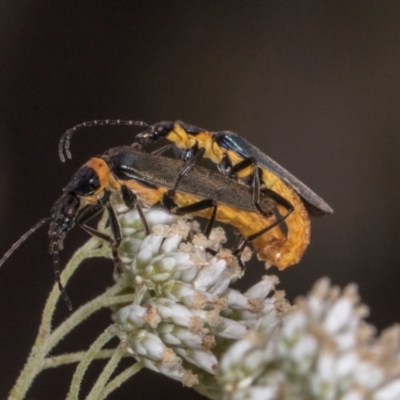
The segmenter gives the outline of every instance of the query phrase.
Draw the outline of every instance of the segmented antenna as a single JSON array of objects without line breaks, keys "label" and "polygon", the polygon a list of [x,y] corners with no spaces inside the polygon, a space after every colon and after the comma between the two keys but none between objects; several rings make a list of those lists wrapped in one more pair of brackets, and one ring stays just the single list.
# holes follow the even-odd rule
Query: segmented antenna
[{"label": "segmented antenna", "polygon": [[[42,219],[25,233],[18,241],[14,243],[8,251],[3,256],[0,261],[0,268],[20,245],[26,240],[41,227],[52,220],[51,216]],[[53,260],[54,264],[55,280],[57,283],[62,296],[67,306],[70,311],[72,310],[72,304],[66,292],[64,287],[61,282],[60,277],[59,259],[58,255],[59,247],[57,244],[57,247],[53,249]]]},{"label": "segmented antenna", "polygon": [[72,311],[72,303],[69,297],[66,292],[65,288],[61,282],[60,274],[59,259],[59,245],[57,244],[53,249],[53,264],[54,268],[55,280],[57,283],[61,294],[66,304],[69,311]]},{"label": "segmented antenna", "polygon": [[24,241],[41,227],[50,221],[52,218],[48,217],[41,220],[36,224],[28,231],[23,235],[21,237],[18,241],[14,243],[11,247],[4,255],[1,259],[0,262],[0,268],[4,263],[14,252]]},{"label": "segmented antenna", "polygon": [[107,119],[105,120],[97,120],[85,122],[77,125],[72,128],[68,129],[63,135],[60,140],[58,150],[59,156],[62,162],[66,162],[66,157],[71,160],[72,156],[70,150],[70,142],[72,137],[76,131],[86,128],[98,126],[114,125],[127,126],[138,126],[144,128],[149,131],[153,130],[152,126],[142,121],[126,120],[111,120]]}]

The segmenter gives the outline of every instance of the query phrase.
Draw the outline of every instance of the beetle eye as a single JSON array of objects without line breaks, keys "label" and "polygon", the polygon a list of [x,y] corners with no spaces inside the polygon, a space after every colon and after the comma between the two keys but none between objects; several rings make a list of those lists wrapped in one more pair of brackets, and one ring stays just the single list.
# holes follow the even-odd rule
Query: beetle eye
[{"label": "beetle eye", "polygon": [[171,131],[173,129],[174,123],[170,121],[163,121],[155,126],[155,131],[157,135],[157,136],[162,137],[166,136],[170,130]]}]

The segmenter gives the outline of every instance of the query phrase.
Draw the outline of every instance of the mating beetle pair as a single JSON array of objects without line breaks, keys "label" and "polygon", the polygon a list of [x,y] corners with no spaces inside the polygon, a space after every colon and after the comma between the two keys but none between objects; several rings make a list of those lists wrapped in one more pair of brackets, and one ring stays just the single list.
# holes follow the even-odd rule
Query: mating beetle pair
[{"label": "mating beetle pair", "polygon": [[[74,133],[80,129],[100,125],[119,125],[138,126],[146,130],[136,136],[137,142],[145,145],[163,138],[169,140],[174,146],[182,151],[182,159],[195,161],[202,157],[208,158],[216,164],[221,173],[252,187],[253,203],[260,214],[271,211],[262,209],[260,202],[261,196],[267,194],[273,198],[280,214],[285,216],[285,222],[287,229],[286,239],[276,251],[276,256],[273,264],[282,269],[288,266],[298,263],[308,246],[310,238],[310,222],[309,215],[316,216],[331,214],[333,211],[329,205],[298,179],[261,151],[239,135],[229,131],[213,132],[179,121],[175,122],[165,121],[150,125],[142,121],[104,120],[99,120],[83,123],[68,130],[61,139],[59,145],[59,156],[63,162],[66,157],[71,158],[70,148],[70,141]],[[281,255],[279,262],[278,255],[280,251]]]},{"label": "mating beetle pair", "polygon": [[[64,239],[69,230],[77,223],[89,233],[110,243],[115,266],[120,269],[118,250],[121,234],[117,217],[109,200],[111,191],[120,192],[125,203],[129,208],[137,207],[148,234],[148,227],[140,205],[151,206],[160,204],[173,213],[199,215],[210,219],[204,232],[208,236],[215,220],[227,223],[235,227],[244,239],[236,251],[238,257],[247,242],[251,242],[260,258],[282,269],[299,261],[309,242],[309,220],[307,210],[312,214],[322,215],[332,213],[331,208],[320,198],[296,178],[238,135],[227,132],[214,133],[179,122],[162,122],[152,126],[139,121],[106,120],[84,123],[66,132],[60,141],[59,154],[64,161],[64,150],[70,159],[69,142],[73,133],[83,127],[108,124],[135,125],[146,129],[136,137],[139,143],[144,144],[163,138],[170,140],[183,150],[183,162],[159,155],[162,150],[151,154],[142,152],[139,145],[110,149],[102,156],[90,159],[74,176],[53,208],[51,218],[43,219],[16,242],[0,261],[0,266],[24,240],[41,226],[50,220],[50,251],[53,255],[56,280],[70,309],[71,305],[60,280],[58,252],[62,249]],[[108,211],[112,237],[97,231],[85,223],[104,209]],[[194,164],[202,157],[206,157],[217,163],[221,175]],[[284,220],[287,227],[287,236],[283,233],[279,226]]]}]

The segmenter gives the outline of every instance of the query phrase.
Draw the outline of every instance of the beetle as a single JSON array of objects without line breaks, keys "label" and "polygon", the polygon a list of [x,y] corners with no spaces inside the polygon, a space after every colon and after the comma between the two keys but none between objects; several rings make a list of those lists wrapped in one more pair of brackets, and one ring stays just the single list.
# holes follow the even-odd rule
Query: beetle
[{"label": "beetle", "polygon": [[[309,215],[320,216],[334,213],[332,208],[320,197],[293,175],[241,136],[230,131],[213,132],[179,121],[174,122],[164,121],[151,125],[141,121],[107,120],[97,120],[78,125],[68,130],[62,137],[59,144],[59,156],[65,162],[65,156],[71,158],[69,147],[72,136],[77,130],[91,126],[106,125],[132,125],[142,127],[146,130],[136,136],[136,140],[143,145],[165,138],[174,144],[183,151],[182,158],[186,160],[203,157],[207,158],[217,164],[219,171],[228,176],[233,177],[251,186],[253,190],[253,203],[261,215],[264,211],[260,205],[261,188],[268,189],[280,195],[288,203],[278,203],[277,207],[282,212],[289,211],[286,221],[287,229],[287,239],[285,246],[293,250],[289,253],[294,256],[286,265],[298,264],[310,241],[310,222]],[[168,146],[161,149],[162,152]]]},{"label": "beetle", "polygon": [[[204,232],[207,237],[210,233],[215,220],[227,223],[237,228],[244,239],[236,251],[238,257],[246,244],[251,241],[258,253],[259,258],[272,265],[285,268],[285,259],[282,246],[286,239],[278,224],[283,222],[287,215],[280,215],[275,209],[279,196],[263,189],[260,203],[267,212],[265,216],[257,212],[252,201],[251,188],[228,177],[196,165],[194,160],[189,163],[155,154],[146,153],[135,147],[121,147],[111,149],[101,156],[92,158],[77,171],[64,189],[62,195],[54,204],[50,217],[41,220],[15,243],[0,261],[0,267],[29,236],[46,223],[50,222],[49,234],[50,240],[49,250],[53,255],[55,278],[67,306],[73,308],[60,279],[59,253],[68,232],[77,224],[88,233],[109,243],[116,270],[121,272],[121,261],[118,254],[118,249],[122,236],[117,215],[110,201],[110,195],[113,191],[121,194],[124,202],[128,208],[137,208],[147,234],[151,233],[141,205],[149,206],[160,205],[173,213],[181,215],[189,214],[202,216],[210,219]],[[87,221],[107,209],[112,237],[87,225]]]}]

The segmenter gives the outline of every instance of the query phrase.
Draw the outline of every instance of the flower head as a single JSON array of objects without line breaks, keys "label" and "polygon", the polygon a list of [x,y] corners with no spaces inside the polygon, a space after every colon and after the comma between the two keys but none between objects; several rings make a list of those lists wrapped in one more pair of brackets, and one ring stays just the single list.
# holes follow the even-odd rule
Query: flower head
[{"label": "flower head", "polygon": [[244,339],[238,341],[226,352],[220,364],[219,378],[228,399],[264,399],[369,400],[394,400],[400,398],[400,328],[396,326],[386,331],[378,338],[374,338],[374,330],[362,320],[367,314],[367,308],[360,304],[355,285],[351,285],[342,291],[330,285],[326,279],[317,283],[308,297],[299,299],[293,311],[287,315],[279,329],[271,333],[261,334],[255,331],[250,332]]},{"label": "flower head", "polygon": [[181,381],[186,386],[198,385],[217,373],[220,359],[226,348],[236,341],[244,338],[251,327],[263,332],[272,332],[280,323],[280,312],[276,305],[283,299],[272,295],[277,279],[273,277],[266,277],[243,294],[228,287],[243,274],[238,262],[230,251],[221,247],[221,243],[225,241],[225,235],[220,228],[215,229],[208,239],[198,232],[197,225],[162,211],[146,209],[146,217],[153,232],[148,237],[144,236],[137,211],[129,211],[122,214],[120,220],[124,238],[119,250],[124,263],[126,285],[135,295],[134,302],[120,308],[116,314],[116,334],[120,337],[124,349],[147,367]]}]

